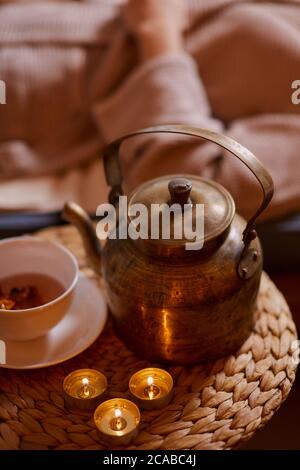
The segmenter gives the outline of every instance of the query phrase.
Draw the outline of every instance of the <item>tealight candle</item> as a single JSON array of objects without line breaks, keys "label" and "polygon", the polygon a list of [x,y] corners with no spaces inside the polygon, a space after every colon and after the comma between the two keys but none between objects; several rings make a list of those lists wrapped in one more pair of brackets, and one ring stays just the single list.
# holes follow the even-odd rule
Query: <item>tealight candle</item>
[{"label": "tealight candle", "polygon": [[71,373],[64,379],[63,386],[65,401],[68,407],[79,409],[84,411],[94,409],[104,397],[104,395],[107,389],[107,381],[105,376],[99,371],[92,369],[79,369]]},{"label": "tealight candle", "polygon": [[143,408],[148,410],[161,408],[167,405],[171,401],[173,386],[173,380],[171,376],[167,371],[157,368],[145,368],[132,375],[129,382],[129,389],[134,401]]},{"label": "tealight candle", "polygon": [[140,413],[138,407],[129,400],[121,398],[115,398],[106,401],[100,404],[95,411],[94,416],[94,420],[101,441],[107,444],[116,446],[123,445],[128,445],[137,434],[140,421]]}]

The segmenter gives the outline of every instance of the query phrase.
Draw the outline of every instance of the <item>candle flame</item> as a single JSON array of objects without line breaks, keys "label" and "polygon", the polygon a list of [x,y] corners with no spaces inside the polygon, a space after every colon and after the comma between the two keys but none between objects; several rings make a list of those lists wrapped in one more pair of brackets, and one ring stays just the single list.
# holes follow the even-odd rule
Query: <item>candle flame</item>
[{"label": "candle flame", "polygon": [[149,376],[147,379],[147,384],[150,388],[154,383],[154,380],[152,376]]},{"label": "candle flame", "polygon": [[83,378],[82,381],[83,386],[87,386],[89,383],[89,379],[87,378]]},{"label": "candle flame", "polygon": [[144,390],[144,394],[151,400],[153,400],[160,392],[160,391],[159,387],[154,384],[154,380],[153,376],[148,376],[146,380],[147,384],[147,386]]},{"label": "candle flame", "polygon": [[127,424],[127,421],[123,418],[121,409],[119,408],[115,408],[114,411],[114,417],[110,422],[110,426],[112,430],[117,431],[121,431],[126,428]]}]

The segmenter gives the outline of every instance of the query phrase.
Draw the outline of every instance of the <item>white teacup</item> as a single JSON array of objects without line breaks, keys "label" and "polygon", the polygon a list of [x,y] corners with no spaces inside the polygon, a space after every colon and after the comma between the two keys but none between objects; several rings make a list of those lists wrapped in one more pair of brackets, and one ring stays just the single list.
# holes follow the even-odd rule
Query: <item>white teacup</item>
[{"label": "white teacup", "polygon": [[67,311],[72,301],[79,274],[78,264],[75,257],[65,248],[59,244],[35,237],[27,236],[5,239],[0,241],[0,284],[2,279],[17,275],[28,273],[46,275],[51,277],[58,281],[63,288],[63,292],[54,299],[47,303],[33,308],[14,310],[10,310],[0,309],[0,339],[20,341],[25,340],[30,340],[44,335],[58,323],[63,317]]}]

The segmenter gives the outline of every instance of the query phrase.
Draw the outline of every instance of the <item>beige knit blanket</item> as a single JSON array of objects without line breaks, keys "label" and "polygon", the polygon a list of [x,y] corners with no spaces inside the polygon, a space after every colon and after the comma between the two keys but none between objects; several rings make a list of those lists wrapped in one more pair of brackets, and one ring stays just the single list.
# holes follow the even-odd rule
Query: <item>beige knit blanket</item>
[{"label": "beige knit blanket", "polygon": [[[300,106],[292,102],[292,83],[300,77],[300,1],[188,0],[190,21],[186,33],[186,53],[162,56],[140,65],[136,51],[119,14],[118,2],[107,0],[77,2],[63,1],[2,3],[0,7],[0,79],[6,83],[7,103],[0,106],[0,209],[53,210],[61,207],[65,199],[73,198],[92,210],[106,198],[107,191],[101,166],[101,150],[108,141],[137,128],[168,123],[180,123],[213,129],[228,134],[253,151],[272,173],[277,188],[274,200],[266,216],[275,216],[300,209]],[[186,172],[213,177],[226,186],[235,197],[239,211],[246,215],[252,211],[260,195],[251,176],[233,158],[211,145],[153,137],[136,141],[125,154],[123,165],[129,187],[160,174]]]}]

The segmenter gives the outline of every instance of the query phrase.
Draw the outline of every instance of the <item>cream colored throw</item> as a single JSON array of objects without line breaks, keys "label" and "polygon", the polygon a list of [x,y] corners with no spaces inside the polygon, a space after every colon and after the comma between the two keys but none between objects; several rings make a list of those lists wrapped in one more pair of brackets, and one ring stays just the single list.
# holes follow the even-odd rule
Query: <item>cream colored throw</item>
[{"label": "cream colored throw", "polygon": [[[106,198],[107,191],[101,166],[101,150],[105,144],[124,133],[151,125],[179,123],[214,129],[229,135],[253,151],[272,173],[276,186],[276,195],[266,217],[275,217],[300,208],[300,106],[292,103],[292,82],[300,78],[300,2],[272,2],[233,0],[188,0],[190,21],[186,33],[186,53],[170,54],[139,64],[136,51],[119,14],[118,2],[104,0],[96,2],[39,2],[5,3],[0,6],[0,79],[6,82],[7,103],[0,106],[0,209],[51,210],[59,209],[66,198],[73,198],[91,210]],[[214,177],[232,192],[240,212],[247,216],[261,195],[251,175],[242,168],[241,164],[214,146],[181,140],[174,140],[152,137],[137,141],[127,150],[123,164],[128,187],[160,174],[185,172]]]}]

